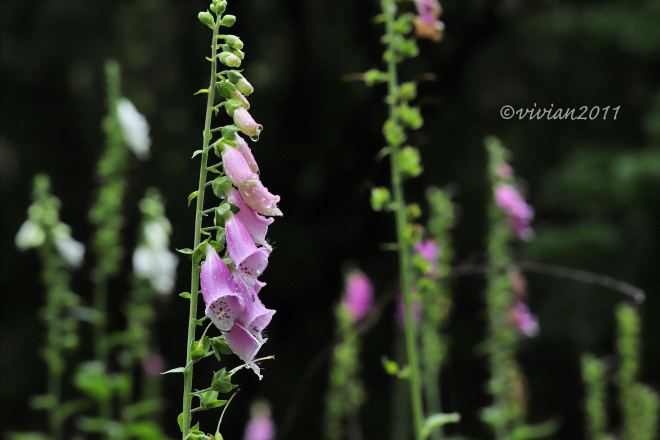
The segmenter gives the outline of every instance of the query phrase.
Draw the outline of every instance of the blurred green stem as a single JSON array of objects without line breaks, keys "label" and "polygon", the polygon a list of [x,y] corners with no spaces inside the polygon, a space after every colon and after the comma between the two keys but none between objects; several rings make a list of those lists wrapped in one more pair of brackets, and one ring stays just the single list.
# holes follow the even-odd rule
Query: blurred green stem
[{"label": "blurred green stem", "polygon": [[[410,388],[415,438],[417,440],[422,440],[423,412],[417,344],[416,325],[412,315],[412,305],[410,271],[411,267],[409,250],[405,235],[407,224],[403,191],[402,176],[400,165],[400,143],[391,144],[391,175],[395,206],[395,212],[401,286],[405,310],[405,326],[407,353],[410,371]],[[387,63],[388,89],[388,96],[389,116],[390,120],[397,122],[399,118],[397,109],[398,97],[398,77],[395,57],[390,57]],[[395,34],[393,27],[397,8],[393,0],[383,0],[381,4],[386,20],[386,32],[389,51],[394,52],[392,45]]]},{"label": "blurred green stem", "polygon": [[[204,133],[203,147],[202,151],[196,209],[194,245],[194,250],[199,246],[201,239],[201,226],[207,170],[208,148],[212,135],[210,130],[216,86],[217,54],[217,37],[220,24],[220,17],[217,17],[213,31],[212,45],[211,78],[208,95]],[[190,429],[191,421],[192,387],[193,367],[191,355],[192,347],[195,340],[196,325],[194,321],[197,315],[198,291],[201,266],[193,260],[192,269],[190,307],[188,332],[186,365],[190,365],[184,372],[183,420],[182,428],[184,440]]]}]

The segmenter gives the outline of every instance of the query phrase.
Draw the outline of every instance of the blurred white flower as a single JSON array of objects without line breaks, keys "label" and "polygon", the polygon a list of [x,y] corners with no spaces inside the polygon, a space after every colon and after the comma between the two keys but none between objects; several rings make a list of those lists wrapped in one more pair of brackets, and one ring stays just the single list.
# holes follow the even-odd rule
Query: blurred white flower
[{"label": "blurred white flower", "polygon": [[162,217],[157,221],[150,221],[144,227],[144,231],[145,243],[137,247],[133,254],[133,266],[135,274],[141,278],[149,280],[154,290],[161,294],[168,294],[172,292],[175,284],[176,270],[178,262],[177,256],[168,250],[169,242],[169,233],[171,228],[169,222],[166,218]]},{"label": "blurred white flower", "polygon": [[27,249],[40,246],[45,240],[45,233],[41,227],[35,222],[28,219],[21,226],[15,237],[15,244],[19,250],[27,250]]},{"label": "blurred white flower", "polygon": [[118,117],[126,142],[139,159],[144,160],[148,158],[150,154],[149,150],[151,145],[151,140],[149,136],[149,125],[146,119],[135,107],[127,98],[121,98],[117,105],[117,111]]},{"label": "blurred white flower", "polygon": [[53,231],[55,238],[55,245],[58,252],[65,261],[67,265],[73,268],[80,268],[84,259],[85,247],[82,243],[77,241],[70,236],[70,227],[65,224],[61,223],[55,227]]}]

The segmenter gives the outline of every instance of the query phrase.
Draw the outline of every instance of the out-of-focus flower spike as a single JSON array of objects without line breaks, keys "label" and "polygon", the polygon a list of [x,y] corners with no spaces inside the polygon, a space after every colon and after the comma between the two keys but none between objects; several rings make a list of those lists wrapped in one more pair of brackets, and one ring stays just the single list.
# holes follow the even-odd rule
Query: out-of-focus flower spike
[{"label": "out-of-focus flower spike", "polygon": [[15,244],[19,250],[25,250],[41,246],[44,242],[46,237],[45,231],[35,222],[29,219],[28,218],[21,226],[15,237]]},{"label": "out-of-focus flower spike", "polygon": [[366,316],[372,308],[373,298],[373,287],[368,277],[361,270],[355,270],[347,277],[345,285],[345,291],[342,300],[342,304],[350,314],[355,323]]},{"label": "out-of-focus flower spike", "polygon": [[243,440],[273,440],[275,437],[275,425],[271,417],[271,413],[270,408],[267,403],[262,401],[254,403],[251,408],[251,416],[250,420],[246,426]]},{"label": "out-of-focus flower spike", "polygon": [[63,223],[59,223],[53,230],[55,242],[55,246],[58,252],[69,267],[76,268],[81,267],[84,260],[85,247],[83,243],[77,241],[71,237],[70,232],[71,230],[69,226]]},{"label": "out-of-focus flower spike", "polygon": [[213,246],[207,245],[206,259],[202,265],[200,275],[201,287],[204,300],[206,304],[205,313],[221,331],[229,331],[232,327],[236,319],[244,309],[244,305],[243,296],[239,293],[229,270],[223,261],[218,256]]}]

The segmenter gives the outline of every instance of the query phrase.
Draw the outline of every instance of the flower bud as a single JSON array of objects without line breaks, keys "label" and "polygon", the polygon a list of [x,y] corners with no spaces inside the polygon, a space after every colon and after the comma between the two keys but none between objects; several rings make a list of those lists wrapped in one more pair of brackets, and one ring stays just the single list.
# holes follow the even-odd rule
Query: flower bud
[{"label": "flower bud", "polygon": [[236,99],[231,95],[237,91],[235,85],[230,82],[231,81],[224,80],[216,82],[216,88],[218,92],[223,98],[228,99]]},{"label": "flower bud", "polygon": [[249,96],[254,90],[253,86],[244,78],[241,78],[235,85],[238,90],[242,93],[247,96]]},{"label": "flower bud", "polygon": [[230,52],[223,52],[218,55],[218,59],[225,65],[229,67],[240,67],[241,63],[241,61],[239,57],[234,54]]},{"label": "flower bud", "polygon": [[210,12],[206,11],[207,12],[200,12],[198,15],[199,20],[210,28],[213,28],[215,24],[214,21],[212,14]]},{"label": "flower bud", "polygon": [[227,45],[234,49],[242,49],[243,47],[243,43],[241,39],[236,36],[232,35],[227,35],[226,34],[225,39]]},{"label": "flower bud", "polygon": [[371,202],[372,208],[376,211],[380,211],[389,203],[391,198],[390,193],[388,189],[383,187],[373,188],[371,194]]},{"label": "flower bud", "polygon": [[262,125],[256,123],[252,117],[245,108],[240,107],[235,110],[233,116],[234,122],[241,132],[251,137],[259,135],[263,128]]},{"label": "flower bud", "polygon": [[226,3],[225,1],[213,0],[213,2],[210,9],[218,15],[223,14],[226,8]]},{"label": "flower bud", "polygon": [[227,15],[223,17],[220,23],[222,26],[229,27],[233,26],[236,20],[236,17],[233,15]]},{"label": "flower bud", "polygon": [[245,109],[249,110],[250,106],[249,102],[248,101],[242,93],[236,90],[231,94],[231,99],[238,100],[242,104]]}]

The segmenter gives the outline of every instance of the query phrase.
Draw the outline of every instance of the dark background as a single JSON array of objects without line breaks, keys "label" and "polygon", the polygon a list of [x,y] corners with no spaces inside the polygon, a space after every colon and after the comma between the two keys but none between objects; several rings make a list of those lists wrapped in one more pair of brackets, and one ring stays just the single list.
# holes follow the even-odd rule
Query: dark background
[{"label": "dark background", "polygon": [[[641,309],[644,325],[642,379],[657,389],[660,384],[660,300],[658,294],[660,258],[660,1],[443,1],[446,38],[441,44],[420,41],[421,55],[401,68],[403,80],[431,71],[438,79],[421,83],[417,103],[422,109],[426,125],[410,139],[421,151],[425,173],[406,184],[407,199],[424,204],[423,191],[429,184],[452,187],[460,219],[454,234],[457,263],[483,261],[487,188],[483,136],[497,134],[514,153],[512,165],[528,187],[528,198],[537,211],[535,240],[516,249],[519,257],[618,277],[647,291],[648,299]],[[342,76],[380,66],[382,26],[372,24],[379,5],[374,0],[329,1],[232,0],[227,11],[239,19],[231,31],[245,41],[245,74],[255,87],[250,114],[266,128],[253,148],[265,186],[280,197],[283,216],[268,231],[275,248],[263,278],[268,284],[261,296],[267,307],[277,309],[262,354],[276,354],[277,360],[265,362],[263,382],[247,371],[236,376],[243,390],[234,400],[223,423],[225,438],[240,438],[252,399],[263,396],[272,403],[281,438],[319,438],[327,371],[325,364],[300,386],[312,359],[329,344],[334,327],[331,309],[342,291],[342,265],[355,261],[374,281],[378,298],[396,290],[396,256],[378,246],[394,239],[393,215],[373,212],[368,205],[371,186],[389,184],[389,163],[373,159],[384,143],[380,133],[386,113],[383,87],[342,81]],[[210,32],[196,17],[209,6],[203,1],[146,0],[142,1],[4,1],[0,3],[2,103],[0,139],[2,319],[0,397],[2,431],[45,429],[44,416],[29,409],[28,398],[45,390],[44,365],[37,353],[44,336],[36,314],[43,301],[36,252],[17,253],[12,239],[26,216],[33,174],[43,171],[51,175],[55,194],[63,200],[62,219],[73,227],[73,237],[88,242],[92,232],[86,214],[97,185],[93,174],[104,145],[100,122],[106,112],[103,62],[115,57],[123,67],[123,92],[151,123],[152,158],[144,163],[132,157],[126,206],[125,245],[132,249],[139,215],[136,204],[150,185],[162,189],[173,228],[172,247],[191,247],[194,213],[185,200],[197,186],[198,160],[189,157],[202,144],[205,98],[192,94],[208,84]],[[584,438],[579,355],[588,350],[602,357],[614,353],[614,306],[627,298],[614,291],[576,281],[529,274],[530,307],[540,320],[541,335],[520,343],[520,360],[528,380],[530,422],[540,422],[555,416],[562,424],[556,439]],[[447,431],[475,438],[490,438],[487,428],[478,421],[478,410],[491,402],[484,390],[487,361],[474,350],[486,333],[482,277],[474,274],[453,280],[454,308],[448,330],[450,357],[443,374],[444,409],[462,413],[462,422]],[[383,373],[379,356],[392,353],[397,330],[391,304],[363,341],[363,374],[369,399],[361,412],[366,439],[389,438],[392,380]],[[180,366],[184,360],[188,302],[175,295],[163,299],[156,331],[168,368]],[[507,103],[515,108],[621,106],[617,119],[587,121],[503,120],[498,111]],[[167,405],[163,426],[175,437],[182,390],[181,376],[164,376]],[[111,291],[112,328],[121,329],[126,285],[118,280]],[[75,290],[90,301],[90,255],[75,279]],[[195,368],[195,387],[205,387],[215,363],[209,359]],[[190,266],[182,255],[176,292],[188,290]],[[215,412],[202,426],[211,431],[217,420]],[[87,359],[82,349],[70,362]],[[616,369],[616,357],[607,357],[610,367]],[[612,404],[613,425],[618,413]],[[131,273],[129,257],[124,272]]]}]

